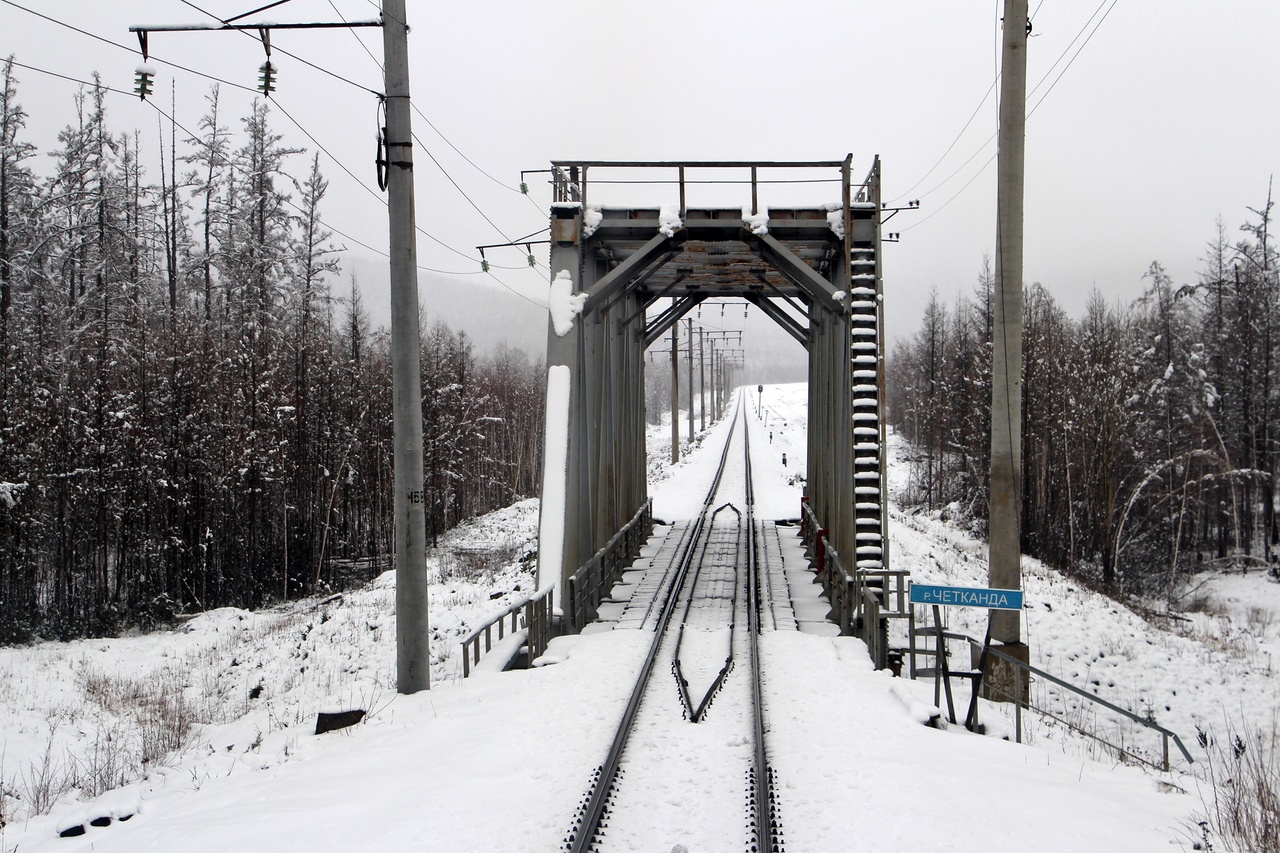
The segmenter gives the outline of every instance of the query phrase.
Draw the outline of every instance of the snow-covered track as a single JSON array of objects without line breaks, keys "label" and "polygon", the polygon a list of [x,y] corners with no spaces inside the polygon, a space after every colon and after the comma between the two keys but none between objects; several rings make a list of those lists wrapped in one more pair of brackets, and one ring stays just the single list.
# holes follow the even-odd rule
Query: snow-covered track
[{"label": "snow-covered track", "polygon": [[[655,826],[692,849],[742,849],[757,853],[782,850],[778,806],[767,761],[757,641],[760,630],[761,591],[758,576],[758,530],[752,514],[748,429],[740,404],[720,458],[720,464],[699,515],[683,538],[654,628],[654,635],[604,763],[596,771],[563,848],[568,852],[649,849],[638,840],[653,834]],[[744,470],[723,481],[736,435],[741,434]],[[670,666],[677,688],[651,676],[659,662]],[[730,673],[746,669],[746,674],[730,678]]]}]

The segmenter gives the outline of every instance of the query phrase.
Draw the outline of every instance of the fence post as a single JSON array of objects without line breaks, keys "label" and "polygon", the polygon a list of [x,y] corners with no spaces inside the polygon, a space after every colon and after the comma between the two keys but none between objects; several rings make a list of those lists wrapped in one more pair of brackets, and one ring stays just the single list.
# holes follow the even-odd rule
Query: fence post
[{"label": "fence post", "polygon": [[[1015,725],[1016,743],[1022,743],[1022,682],[1021,673],[1015,667]],[[1166,753],[1167,751],[1167,740],[1166,742]]]}]

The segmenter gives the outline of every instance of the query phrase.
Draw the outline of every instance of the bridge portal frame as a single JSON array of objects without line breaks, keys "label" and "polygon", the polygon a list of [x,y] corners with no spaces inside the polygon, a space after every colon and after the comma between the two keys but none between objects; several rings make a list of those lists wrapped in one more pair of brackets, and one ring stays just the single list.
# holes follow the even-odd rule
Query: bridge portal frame
[{"label": "bridge portal frame", "polygon": [[[539,548],[539,588],[554,585],[571,626],[584,622],[567,590],[572,576],[589,563],[648,502],[644,404],[644,350],[707,298],[739,297],[758,307],[809,351],[807,499],[829,542],[851,566],[882,571],[888,568],[886,488],[883,460],[885,395],[882,304],[880,162],[878,156],[860,185],[851,180],[852,155],[840,161],[785,162],[733,161],[635,162],[603,161],[553,161],[550,234],[551,304],[547,351],[548,388]],[[591,169],[658,169],[675,172],[679,205],[627,208],[592,206],[588,176]],[[760,216],[761,173],[789,169],[835,169],[840,173],[840,204],[812,208],[775,208]],[[687,207],[687,172],[705,169],[750,169],[750,208]],[[668,297],[671,305],[652,317],[649,310]]]}]

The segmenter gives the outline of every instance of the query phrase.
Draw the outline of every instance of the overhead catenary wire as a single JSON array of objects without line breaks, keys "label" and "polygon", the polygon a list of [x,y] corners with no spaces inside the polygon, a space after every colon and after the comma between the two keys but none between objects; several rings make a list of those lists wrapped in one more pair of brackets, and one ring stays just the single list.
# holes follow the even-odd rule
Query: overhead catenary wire
[{"label": "overhead catenary wire", "polygon": [[[890,204],[910,196],[918,186],[926,180],[939,167],[963,136],[997,87],[1000,78],[999,61],[999,6],[1000,0],[996,0],[996,36],[994,40],[995,48],[993,79],[983,96],[969,117],[944,151],[929,169],[912,186],[889,201]],[[1034,19],[1045,1],[1041,0],[1031,18]],[[973,159],[971,156],[966,163]]]},{"label": "overhead catenary wire", "polygon": [[[363,188],[378,199],[379,203],[385,206],[387,202],[363,181],[356,176],[354,172],[329,151],[281,105],[278,97],[272,99],[283,114],[344,172],[359,184]],[[52,17],[30,9],[12,0],[0,0],[1,2],[55,24],[130,53],[135,53],[136,49]],[[149,58],[160,63],[217,83],[257,95],[259,94],[258,90],[154,56]],[[479,265],[483,260],[450,245],[418,225],[414,225],[418,233],[451,252]],[[217,20],[221,21],[218,17],[194,4],[183,0],[188,5]],[[65,75],[55,75],[83,85],[96,85]],[[381,97],[380,93],[357,84],[351,83],[356,87]],[[501,269],[518,270],[525,267],[494,265]],[[113,92],[135,96],[135,93],[110,88]],[[290,56],[294,56],[278,48],[272,49]],[[307,65],[319,68],[312,63],[299,59]],[[445,271],[437,271],[449,274],[470,274],[468,273],[449,273]],[[243,31],[249,38],[255,38],[250,33]],[[485,216],[486,221],[493,225],[492,220]],[[31,69],[46,73],[43,69],[33,68]]]},{"label": "overhead catenary wire", "polygon": [[[1089,30],[1088,36],[1084,40],[1044,93],[1027,112],[1028,119],[1033,114],[1049,95],[1069,69],[1115,7],[1120,0],[1103,0],[1098,6],[1059,55],[1055,61],[1030,91],[1034,92],[1040,87],[1085,32]],[[982,175],[999,154],[995,152],[988,158],[974,175],[949,198],[923,218],[909,226],[903,227],[901,231],[906,232],[923,224],[938,214],[968,188],[978,177]],[[998,131],[987,138],[979,149],[945,180],[920,197],[935,191],[945,184],[986,148],[989,143],[997,137]],[[1110,3],[1102,17],[1094,24],[1094,20],[1102,9]]]},{"label": "overhead catenary wire", "polygon": [[[88,87],[96,87],[103,91],[127,96],[131,99],[136,98],[135,93],[88,81],[21,62],[15,59],[11,61],[14,66]],[[388,253],[352,236],[323,219],[317,217],[317,222],[324,228],[365,249],[383,257],[388,257]],[[200,138],[153,101],[148,100],[147,104],[185,134],[189,140],[200,142]],[[418,265],[419,270],[436,274],[452,276],[478,275],[483,274],[481,270],[458,271],[441,269]],[[299,213],[304,211],[290,199],[283,198],[284,203]],[[228,166],[234,165],[229,158],[223,157],[222,165]]]},{"label": "overhead catenary wire", "polygon": [[[479,206],[460,186],[415,133],[413,139],[432,161],[449,182],[490,226],[505,239],[511,240],[506,234]],[[385,206],[387,201],[359,178],[330,152],[308,131],[281,106],[281,111],[325,154],[364,189],[372,194]],[[498,181],[478,166],[452,144],[411,101],[411,106],[444,141],[469,163],[483,174],[508,189],[519,192]],[[373,94],[381,100],[384,96],[380,93],[335,74],[276,46],[275,50],[364,90]],[[476,259],[445,243],[419,227],[420,233],[453,252],[474,261],[484,263],[484,258]],[[225,23],[221,18],[188,0],[180,0],[186,5],[220,22]],[[348,29],[381,70],[382,66],[355,33],[353,28]],[[331,0],[329,4],[344,22],[346,21]],[[249,31],[238,30],[251,39],[255,38]],[[505,269],[521,269],[517,267],[497,265]]]},{"label": "overhead catenary wire", "polygon": [[[0,2],[62,27],[133,54],[137,52],[137,48],[128,46],[83,29],[53,17],[37,12],[18,3],[13,0],[0,0]],[[225,85],[248,92],[258,94],[256,89],[178,64],[152,55],[149,60]]]},{"label": "overhead catenary wire", "polygon": [[[384,93],[360,84],[329,69],[311,62],[285,49],[273,44],[271,50],[289,57],[331,77],[368,93],[381,97]],[[179,0],[189,7],[225,25],[229,22],[195,4],[189,0]],[[233,30],[239,32],[256,41],[259,38],[247,30],[241,29]]]}]

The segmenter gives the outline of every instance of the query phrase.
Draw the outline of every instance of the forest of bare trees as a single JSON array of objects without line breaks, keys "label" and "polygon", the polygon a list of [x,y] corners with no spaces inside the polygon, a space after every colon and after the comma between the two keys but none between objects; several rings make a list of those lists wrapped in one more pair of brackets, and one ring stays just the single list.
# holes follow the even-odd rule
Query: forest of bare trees
[{"label": "forest of bare trees", "polygon": [[[337,587],[388,568],[392,546],[390,365],[386,332],[371,327],[356,282],[340,280],[339,251],[320,218],[327,187],[317,159],[284,145],[263,102],[235,122],[220,112],[216,87],[194,139],[165,124],[155,129],[162,154],[158,175],[140,166],[141,131],[121,135],[110,130],[103,89],[87,88],[67,109],[74,118],[59,135],[57,151],[41,152],[22,140],[26,116],[11,65],[0,63],[0,572],[0,642],[114,632],[128,625],[147,625],[181,612],[227,605],[251,606]],[[516,349],[477,355],[466,335],[438,324],[424,326],[422,349],[428,536],[436,536],[464,518],[536,492],[542,425],[542,368]]]},{"label": "forest of bare trees", "polygon": [[[1190,573],[1212,567],[1275,568],[1280,535],[1276,512],[1280,449],[1280,281],[1268,231],[1272,207],[1270,194],[1234,237],[1221,222],[1204,251],[1198,280],[1178,286],[1157,262],[1149,266],[1143,295],[1126,307],[1094,291],[1082,319],[1069,318],[1037,283],[1025,290],[1023,453],[1023,551],[1121,594],[1179,597]],[[948,508],[980,524],[985,517],[989,450],[991,301],[995,278],[986,263],[972,294],[949,308],[933,296],[917,334],[895,348],[889,373],[892,419],[912,447],[910,502],[925,508]]]}]

